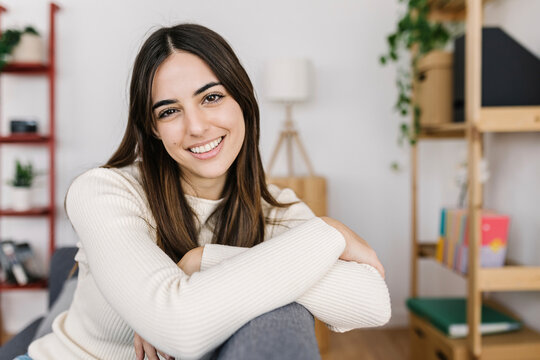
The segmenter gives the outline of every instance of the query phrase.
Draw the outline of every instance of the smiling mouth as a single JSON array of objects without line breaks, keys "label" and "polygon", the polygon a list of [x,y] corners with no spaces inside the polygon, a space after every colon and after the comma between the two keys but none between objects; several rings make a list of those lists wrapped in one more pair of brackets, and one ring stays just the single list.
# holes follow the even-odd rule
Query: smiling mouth
[{"label": "smiling mouth", "polygon": [[197,154],[201,154],[206,153],[214,149],[220,144],[224,137],[225,136],[222,136],[217,139],[202,146],[201,146],[190,148],[188,150],[193,153]]}]

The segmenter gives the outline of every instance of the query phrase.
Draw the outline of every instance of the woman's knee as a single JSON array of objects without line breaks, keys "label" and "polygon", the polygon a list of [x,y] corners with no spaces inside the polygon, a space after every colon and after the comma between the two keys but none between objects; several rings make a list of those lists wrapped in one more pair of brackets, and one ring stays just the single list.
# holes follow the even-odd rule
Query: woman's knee
[{"label": "woman's knee", "polygon": [[320,359],[314,328],[314,319],[311,313],[301,305],[294,302],[261,315],[247,323],[228,339],[216,353],[216,359],[224,360],[235,359],[307,359]]}]

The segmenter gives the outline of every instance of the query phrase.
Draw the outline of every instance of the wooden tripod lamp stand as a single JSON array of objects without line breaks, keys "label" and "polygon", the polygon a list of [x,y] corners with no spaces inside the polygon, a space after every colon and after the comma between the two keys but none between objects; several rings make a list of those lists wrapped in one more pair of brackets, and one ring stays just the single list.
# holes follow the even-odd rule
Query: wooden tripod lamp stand
[{"label": "wooden tripod lamp stand", "polygon": [[292,116],[292,104],[306,101],[310,98],[312,84],[310,84],[311,75],[311,65],[308,59],[300,58],[293,59],[277,59],[272,61],[267,65],[265,82],[267,97],[272,101],[285,104],[286,110],[286,118],[284,123],[284,127],[281,131],[279,139],[270,159],[267,171],[270,174],[282,144],[286,144],[288,176],[294,176],[293,155],[293,146],[295,142],[297,145],[308,169],[309,175],[313,176],[313,168],[297,132],[294,127]]}]

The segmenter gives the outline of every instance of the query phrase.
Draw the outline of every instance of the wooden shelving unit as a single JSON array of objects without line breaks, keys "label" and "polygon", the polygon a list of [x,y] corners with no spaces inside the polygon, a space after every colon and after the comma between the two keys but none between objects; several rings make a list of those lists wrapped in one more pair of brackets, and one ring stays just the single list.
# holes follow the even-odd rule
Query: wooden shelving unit
[{"label": "wooden shelving unit", "polygon": [[[45,147],[49,155],[48,171],[49,179],[49,205],[47,206],[34,208],[27,211],[16,211],[12,209],[0,209],[0,217],[20,217],[31,218],[42,217],[48,220],[49,235],[48,248],[48,256],[51,257],[55,248],[55,205],[54,207],[55,196],[55,76],[56,71],[55,64],[55,14],[60,8],[55,3],[50,3],[49,10],[49,33],[48,56],[48,63],[44,64],[38,64],[26,63],[22,64],[16,63],[7,64],[0,72],[1,76],[7,75],[12,76],[45,76],[48,83],[49,117],[49,127],[47,135],[36,134],[20,135],[8,135],[0,134],[0,146],[8,146],[12,145],[25,146],[41,146]],[[44,279],[22,286],[14,284],[0,283],[0,294],[5,291],[43,289],[47,288],[47,279]],[[4,337],[2,317],[0,311],[0,334],[3,339]],[[6,8],[0,6],[0,16],[3,12],[7,12]]]},{"label": "wooden shelving unit", "polygon": [[[423,127],[418,140],[464,138],[468,147],[469,201],[470,234],[469,269],[467,275],[463,275],[468,282],[467,299],[467,318],[470,331],[467,340],[451,340],[439,333],[432,336],[434,342],[441,344],[441,348],[450,349],[451,359],[527,359],[540,358],[540,334],[527,328],[516,333],[482,337],[479,331],[481,305],[483,300],[483,292],[492,291],[540,291],[540,267],[509,265],[499,268],[481,268],[479,257],[481,232],[480,225],[480,211],[483,206],[483,188],[478,178],[480,163],[483,156],[483,134],[490,132],[540,132],[540,106],[506,107],[481,107],[481,57],[483,5],[486,1],[477,0],[455,1],[432,0],[433,19],[442,20],[451,20],[464,19],[466,23],[465,61],[466,67],[465,93],[466,97],[465,107],[466,122]],[[412,176],[412,223],[411,232],[412,246],[411,285],[410,292],[412,297],[418,296],[418,259],[423,258],[434,258],[436,243],[422,243],[418,241],[417,218],[417,188],[418,154],[417,146],[412,146],[411,150]],[[429,326],[411,314],[411,325],[424,329]]]}]

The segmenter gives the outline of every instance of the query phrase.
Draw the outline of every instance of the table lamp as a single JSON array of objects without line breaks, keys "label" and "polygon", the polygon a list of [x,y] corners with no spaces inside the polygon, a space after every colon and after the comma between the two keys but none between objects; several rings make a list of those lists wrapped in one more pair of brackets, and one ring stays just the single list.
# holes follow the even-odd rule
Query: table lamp
[{"label": "table lamp", "polygon": [[295,141],[307,166],[309,174],[313,176],[313,168],[298,134],[294,127],[292,116],[292,108],[293,104],[308,101],[311,95],[312,83],[311,85],[312,67],[310,61],[304,58],[281,58],[268,62],[265,71],[265,95],[270,100],[284,105],[286,112],[284,126],[281,131],[277,144],[272,154],[268,167],[268,174],[270,174],[282,144],[286,144],[288,171],[288,176],[293,176],[293,143]]}]

